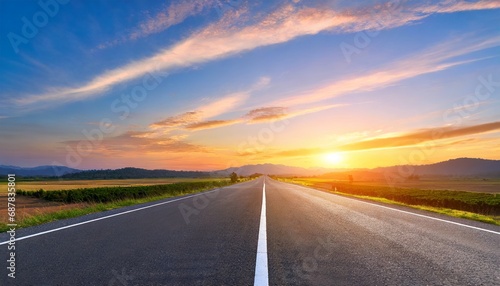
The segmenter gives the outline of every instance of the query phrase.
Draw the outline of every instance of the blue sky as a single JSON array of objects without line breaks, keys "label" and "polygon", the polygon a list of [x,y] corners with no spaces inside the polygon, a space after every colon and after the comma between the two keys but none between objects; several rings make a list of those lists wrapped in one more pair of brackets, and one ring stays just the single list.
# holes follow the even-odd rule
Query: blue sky
[{"label": "blue sky", "polygon": [[9,1],[1,0],[0,5],[0,64],[0,164],[27,166],[57,164],[82,169],[126,167],[209,170],[263,162],[312,167],[374,167],[406,163],[424,164],[460,157],[500,158],[500,27],[500,1],[254,1],[232,0],[172,1],[77,1],[73,0]]}]

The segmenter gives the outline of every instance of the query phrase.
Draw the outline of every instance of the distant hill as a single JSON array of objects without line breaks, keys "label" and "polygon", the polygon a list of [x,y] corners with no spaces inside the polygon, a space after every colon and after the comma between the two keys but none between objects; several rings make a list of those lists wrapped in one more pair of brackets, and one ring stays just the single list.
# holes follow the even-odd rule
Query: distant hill
[{"label": "distant hill", "polygon": [[109,169],[107,170],[91,170],[83,171],[76,173],[67,174],[62,176],[63,179],[80,179],[84,180],[89,179],[131,179],[152,178],[156,178],[187,177],[191,178],[196,177],[210,177],[210,172],[192,171],[184,171],[162,170],[159,169],[155,170],[151,170],[136,168],[129,167],[113,170]]},{"label": "distant hill", "polygon": [[179,171],[158,169],[152,170],[131,167],[112,170],[90,170],[84,171],[61,166],[43,166],[28,168],[0,165],[0,176],[13,173],[19,176],[30,177],[53,177],[60,176],[65,179],[127,179],[150,178],[192,177],[228,177],[233,171],[240,176],[249,176],[257,173],[270,175],[289,176],[318,176],[345,180],[350,174],[357,180],[377,180],[383,178],[388,173],[394,173],[399,174],[399,170],[412,170],[412,175],[427,176],[491,177],[500,178],[500,160],[490,160],[474,158],[460,158],[427,165],[408,165],[385,167],[370,169],[339,169],[317,168],[306,168],[272,164],[245,165],[240,167],[233,167],[223,170],[210,172],[194,171]]},{"label": "distant hill", "polygon": [[14,166],[0,165],[0,175],[15,174],[18,176],[29,177],[52,177],[59,176],[72,173],[80,172],[81,170],[70,168],[63,166],[52,166],[46,165],[48,166],[28,167],[20,167]]},{"label": "distant hill", "polygon": [[500,160],[491,160],[475,158],[459,158],[437,163],[425,165],[417,165],[415,166],[407,165],[377,168],[373,171],[384,172],[398,172],[398,169],[406,168],[407,169],[411,168],[414,170],[414,174],[421,175],[450,176],[500,176]]},{"label": "distant hill", "polygon": [[233,167],[223,170],[212,172],[216,175],[222,176],[226,176],[233,172],[237,173],[240,176],[249,176],[253,174],[258,173],[270,175],[293,176],[311,176],[320,175],[326,172],[333,171],[333,169],[321,168],[310,169],[306,168],[288,166],[284,165],[272,164],[258,164],[254,165],[246,165],[239,167]]}]

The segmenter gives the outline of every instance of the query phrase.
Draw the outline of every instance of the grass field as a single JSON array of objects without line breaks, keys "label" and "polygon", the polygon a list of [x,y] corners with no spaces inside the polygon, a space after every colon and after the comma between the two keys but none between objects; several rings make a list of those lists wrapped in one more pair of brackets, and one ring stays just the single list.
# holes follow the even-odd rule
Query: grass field
[{"label": "grass field", "polygon": [[[232,184],[227,178],[218,179],[210,178],[196,179],[167,179],[116,180],[60,181],[42,181],[46,184],[43,192],[38,190],[42,189],[40,182],[16,182],[18,194],[16,198],[16,222],[19,227],[28,227],[56,220],[69,218],[121,207],[204,191]],[[8,218],[7,205],[7,195],[5,191],[0,197],[0,233],[8,230],[6,223]],[[22,187],[32,186],[32,191],[23,191]],[[63,188],[70,185],[72,188]]]},{"label": "grass field", "polygon": [[[150,179],[131,179],[109,180],[56,180],[34,181],[16,181],[16,189],[26,191],[37,191],[41,189],[46,191],[61,190],[69,190],[87,188],[110,187],[115,187],[119,186],[123,187],[134,186],[139,186],[158,185],[182,182],[201,182],[217,180],[229,180],[226,178],[159,178],[152,178]],[[7,193],[7,182],[2,182],[0,185],[0,194],[4,194]]]},{"label": "grass field", "polygon": [[[490,179],[486,180],[480,179],[423,179],[418,181],[400,181],[396,182],[392,185],[387,181],[383,180],[375,181],[355,181],[354,185],[365,186],[389,187],[402,188],[422,189],[431,190],[439,190],[462,191],[469,192],[492,193],[500,193],[500,179]],[[342,181],[326,178],[297,178],[297,180],[319,183],[332,183],[334,182],[345,183],[349,181]]]},{"label": "grass field", "polygon": [[[428,190],[441,190],[462,191],[469,192],[492,193],[500,193],[500,179],[495,180],[491,179],[486,180],[480,179],[444,179],[440,180],[434,179],[424,179],[426,180],[412,181],[402,181],[394,183],[393,187],[402,188],[427,189]],[[355,184],[373,186],[391,186],[387,181],[372,181],[370,182],[355,182]]]},{"label": "grass field", "polygon": [[[500,225],[500,195],[493,191],[495,187],[487,184],[481,181],[473,181],[462,184],[466,187],[461,187],[453,188],[454,185],[459,186],[455,182],[443,181],[441,185],[439,181],[427,182],[424,183],[425,189],[420,184],[417,189],[414,184],[408,184],[407,188],[400,185],[392,188],[383,182],[355,182],[351,183],[343,181],[334,181],[330,179],[318,178],[298,178],[288,179],[282,178],[279,180],[307,186],[339,194],[388,203],[408,206],[420,209],[441,213],[453,216],[471,219]],[[489,193],[476,191],[482,186],[485,189],[490,191]],[[462,191],[472,187],[475,191]]]}]

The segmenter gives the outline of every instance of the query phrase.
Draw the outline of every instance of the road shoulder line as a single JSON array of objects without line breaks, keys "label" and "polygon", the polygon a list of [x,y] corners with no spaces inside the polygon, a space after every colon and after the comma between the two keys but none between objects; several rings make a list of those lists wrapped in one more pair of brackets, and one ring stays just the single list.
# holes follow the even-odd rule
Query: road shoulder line
[{"label": "road shoulder line", "polygon": [[438,218],[421,214],[416,213],[395,208],[381,205],[374,203],[369,202],[359,199],[349,197],[345,196],[341,196],[336,194],[321,190],[302,186],[293,184],[290,185],[292,185],[304,188],[308,190],[319,191],[321,191],[327,194],[339,196],[346,199],[353,200],[366,204],[378,207],[395,211],[416,216],[429,219],[456,225],[469,228],[486,232],[495,234],[500,235],[500,232],[473,226],[452,221]]},{"label": "road shoulder line", "polygon": [[[98,221],[130,213],[159,206],[186,199],[191,198],[197,196],[219,191],[224,188],[218,188],[211,191],[203,192],[170,200],[159,203],[138,208],[130,210],[109,215],[85,221],[56,228],[28,235],[21,237],[15,239],[18,241],[38,236],[58,231],[78,226]],[[8,244],[10,241],[4,241],[0,243],[0,245]]]}]

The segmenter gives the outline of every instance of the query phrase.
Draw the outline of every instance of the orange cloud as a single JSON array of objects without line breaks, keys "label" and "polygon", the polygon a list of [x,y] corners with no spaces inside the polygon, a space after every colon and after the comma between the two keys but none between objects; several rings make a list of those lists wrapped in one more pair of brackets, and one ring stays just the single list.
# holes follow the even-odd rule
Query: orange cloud
[{"label": "orange cloud", "polygon": [[169,117],[165,119],[154,123],[149,126],[154,129],[161,128],[172,128],[186,125],[199,120],[200,117],[199,112],[195,111],[191,111],[178,115]]},{"label": "orange cloud", "polygon": [[[333,150],[338,151],[356,151],[393,148],[402,147],[407,147],[431,141],[436,141],[435,148],[439,148],[467,144],[479,141],[474,138],[467,138],[446,142],[440,141],[451,138],[497,131],[500,130],[500,122],[492,122],[478,125],[457,128],[449,127],[432,128],[420,130],[409,133],[396,136],[367,140],[339,146],[303,148],[280,151],[272,152],[268,152],[265,154],[258,154],[262,158],[295,157],[303,157],[312,156],[329,152]],[[243,153],[239,156],[255,155],[257,153]]]},{"label": "orange cloud", "polygon": [[249,121],[253,123],[266,121],[270,121],[279,119],[283,118],[287,116],[287,108],[283,107],[264,107],[260,108],[254,109],[250,111],[243,117],[248,118],[249,118]]},{"label": "orange cloud", "polygon": [[237,119],[235,120],[215,120],[200,122],[190,124],[184,127],[186,128],[186,129],[194,131],[196,130],[200,130],[216,128],[226,126],[233,125],[241,122],[242,121]]},{"label": "orange cloud", "polygon": [[[184,140],[184,138],[176,136],[166,137],[155,137],[156,134],[151,132],[142,132],[130,131],[118,136],[105,138],[93,147],[92,152],[97,152],[104,155],[115,154],[119,154],[122,152],[144,152],[142,153],[157,152],[183,153],[190,152],[201,152],[205,153],[211,151],[207,147],[190,143]],[[70,146],[75,150],[81,141],[75,140],[62,142]]]},{"label": "orange cloud", "polygon": [[288,112],[289,108],[283,107],[265,107],[254,109],[247,113],[244,117],[248,119],[249,124],[266,122],[278,120],[283,119],[287,119],[299,116],[318,112],[333,108],[341,107],[347,104],[333,104],[329,105],[309,108],[299,110],[289,111]]},{"label": "orange cloud", "polygon": [[402,135],[384,138],[378,138],[354,143],[343,145],[337,148],[340,150],[346,151],[365,150],[369,149],[390,148],[396,147],[409,146],[430,141],[438,140],[469,135],[478,134],[500,130],[500,122],[491,122],[472,126],[455,128],[451,127],[443,127],[426,129]]},{"label": "orange cloud", "polygon": [[[223,97],[217,100],[199,107],[196,110],[169,117],[163,120],[153,123],[149,127],[153,129],[174,129],[180,127],[184,127],[195,126],[195,124],[201,125],[200,121],[220,115],[233,110],[242,103],[250,94],[251,90],[248,91],[235,93]],[[193,130],[198,128],[188,128]]]},{"label": "orange cloud", "polygon": [[222,127],[236,124],[246,122],[250,124],[268,122],[282,119],[286,119],[306,114],[317,112],[328,109],[336,107],[343,106],[344,105],[329,105],[325,106],[300,110],[289,113],[285,113],[288,109],[284,107],[264,107],[251,110],[240,119],[226,120],[212,120],[199,122],[195,122],[184,126],[184,128],[192,131]]}]

